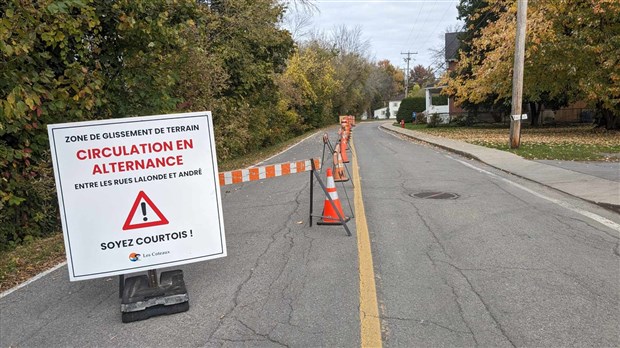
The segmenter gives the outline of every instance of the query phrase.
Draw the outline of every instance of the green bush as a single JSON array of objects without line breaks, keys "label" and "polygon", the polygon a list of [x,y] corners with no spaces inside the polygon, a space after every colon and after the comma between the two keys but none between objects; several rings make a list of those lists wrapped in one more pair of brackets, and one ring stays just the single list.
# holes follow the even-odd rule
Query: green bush
[{"label": "green bush", "polygon": [[462,114],[454,116],[451,119],[451,123],[453,123],[459,126],[471,126],[475,124],[476,122],[476,118],[474,115],[467,113],[469,114]]},{"label": "green bush", "polygon": [[405,120],[406,122],[410,122],[414,111],[418,114],[422,112],[426,109],[426,101],[424,97],[409,97],[411,98],[406,98],[402,100],[398,111],[396,117],[398,122]]},{"label": "green bush", "polygon": [[439,114],[435,113],[428,118],[427,123],[427,127],[432,128],[434,128],[438,126],[440,122],[441,119]]},{"label": "green bush", "polygon": [[45,125],[49,123],[66,122],[83,120],[96,108],[101,105],[103,77],[102,70],[88,64],[95,46],[93,42],[85,39],[85,34],[99,24],[94,8],[85,1],[7,1],[1,6],[4,16],[0,18],[0,28],[4,28],[4,35],[0,35],[0,69],[2,75],[0,85],[0,249],[9,248],[27,239],[60,232],[53,176],[49,159],[49,144]]}]

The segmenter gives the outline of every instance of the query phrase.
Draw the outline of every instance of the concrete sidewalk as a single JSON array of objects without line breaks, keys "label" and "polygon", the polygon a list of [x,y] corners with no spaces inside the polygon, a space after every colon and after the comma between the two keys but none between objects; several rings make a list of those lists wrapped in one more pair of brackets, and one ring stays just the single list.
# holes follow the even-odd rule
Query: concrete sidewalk
[{"label": "concrete sidewalk", "polygon": [[[544,185],[615,211],[620,213],[620,182],[610,180],[576,171],[525,159],[512,153],[427,134],[423,132],[411,130],[395,126],[391,123],[384,123],[381,128],[413,138],[477,160],[496,168],[509,173]],[[613,166],[609,166],[607,176],[615,177],[613,171],[618,170]]]}]

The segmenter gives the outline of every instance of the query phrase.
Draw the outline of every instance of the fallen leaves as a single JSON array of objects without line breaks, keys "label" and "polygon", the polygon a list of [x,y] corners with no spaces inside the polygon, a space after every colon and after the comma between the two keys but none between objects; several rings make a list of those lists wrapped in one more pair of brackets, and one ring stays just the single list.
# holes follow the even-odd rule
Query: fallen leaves
[{"label": "fallen leaves", "polygon": [[526,158],[531,159],[582,160],[620,162],[620,131],[607,131],[594,128],[590,125],[574,126],[547,128],[534,128],[524,127],[521,131],[521,145],[519,149],[513,150],[508,149],[509,133],[509,128],[485,127],[443,127],[419,129],[427,133],[474,144],[513,152]]}]

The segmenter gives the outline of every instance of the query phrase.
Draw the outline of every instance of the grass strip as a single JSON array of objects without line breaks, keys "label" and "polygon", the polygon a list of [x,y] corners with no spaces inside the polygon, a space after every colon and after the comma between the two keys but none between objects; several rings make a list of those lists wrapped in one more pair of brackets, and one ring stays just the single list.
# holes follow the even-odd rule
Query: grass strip
[{"label": "grass strip", "polygon": [[59,233],[50,237],[32,240],[11,250],[0,253],[0,292],[3,292],[19,284],[43,271],[53,267],[65,260],[65,253],[63,239],[63,235]]},{"label": "grass strip", "polygon": [[510,152],[531,160],[596,161],[616,162],[620,161],[620,131],[607,131],[588,125],[545,127],[532,127],[526,126],[522,129],[520,147],[516,149],[509,149],[509,130],[507,126],[501,127],[494,125],[479,125],[468,127],[460,127],[451,125],[429,128],[424,124],[406,124],[406,128],[456,140]]}]

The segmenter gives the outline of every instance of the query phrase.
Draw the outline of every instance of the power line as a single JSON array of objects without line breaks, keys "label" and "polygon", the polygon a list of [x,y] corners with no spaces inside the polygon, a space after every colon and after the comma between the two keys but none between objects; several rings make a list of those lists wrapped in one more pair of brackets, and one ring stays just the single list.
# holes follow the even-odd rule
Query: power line
[{"label": "power line", "polygon": [[[438,22],[433,31],[432,30],[433,35],[437,32],[437,29],[442,22],[445,17],[451,8],[451,6],[448,6],[444,12],[441,18]],[[432,35],[429,35],[421,46],[421,47],[425,47],[425,46],[431,37]],[[452,5],[457,1],[453,1],[449,3]]]},{"label": "power line", "polygon": [[[422,22],[421,28],[424,28],[428,20],[429,16],[425,16],[424,19],[423,24]],[[420,33],[423,31],[419,30],[418,30],[415,37],[413,41],[415,43],[420,35]],[[432,5],[431,10],[430,8],[428,12],[432,12],[434,10],[436,3],[437,2],[433,2]]]},{"label": "power line", "polygon": [[414,29],[422,12],[425,3],[423,2],[421,6],[419,8],[418,13],[414,21],[413,20],[413,25],[405,42],[405,45],[408,46],[409,44],[409,39],[410,39]]}]

